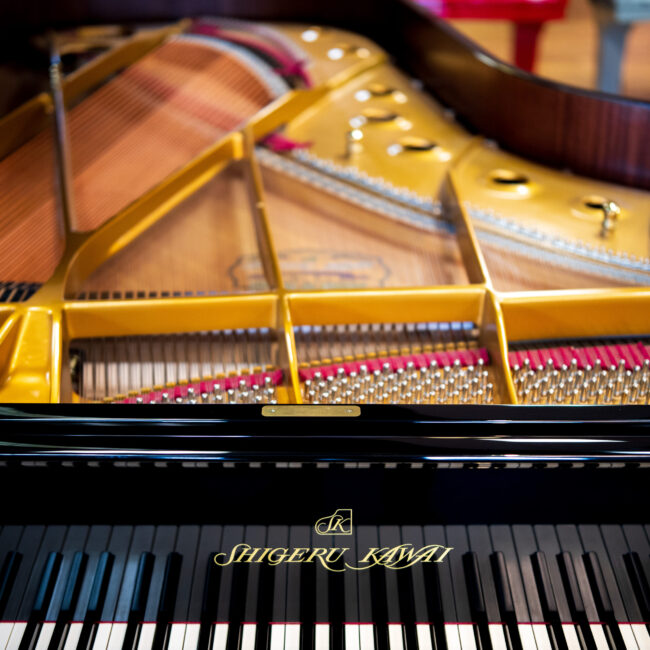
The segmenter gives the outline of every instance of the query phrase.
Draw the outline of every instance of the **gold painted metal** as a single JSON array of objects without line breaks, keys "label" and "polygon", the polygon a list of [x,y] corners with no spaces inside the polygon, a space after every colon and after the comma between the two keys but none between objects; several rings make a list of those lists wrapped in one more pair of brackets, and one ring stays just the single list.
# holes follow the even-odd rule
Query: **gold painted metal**
[{"label": "gold painted metal", "polygon": [[[0,305],[0,402],[72,400],[66,348],[72,339],[242,328],[274,327],[278,335],[286,384],[278,389],[278,400],[298,406],[272,405],[263,408],[266,417],[325,416],[358,417],[358,406],[302,406],[294,327],[304,325],[444,321],[473,321],[480,327],[480,344],[489,350],[497,398],[504,403],[518,403],[508,364],[508,342],[539,338],[588,337],[650,333],[650,289],[600,288],[585,290],[503,292],[496,287],[470,212],[471,206],[493,211],[522,225],[599,247],[605,242],[601,235],[607,207],[610,211],[605,247],[642,258],[649,256],[650,194],[580,178],[543,167],[499,151],[456,125],[435,101],[412,87],[407,78],[386,62],[386,54],[362,37],[328,28],[281,26],[277,28],[304,51],[315,87],[291,91],[262,110],[242,129],[225,137],[93,232],[76,234],[68,224],[64,254],[51,279],[25,303]],[[469,284],[396,288],[302,291],[287,289],[269,216],[269,195],[254,149],[255,142],[285,125],[284,135],[300,142],[313,142],[310,151],[319,158],[352,168],[424,197],[440,201],[444,217],[454,222]],[[133,300],[79,300],[75,298],[85,279],[103,263],[130,244],[235,160],[244,165],[260,254],[270,290],[255,294]],[[181,24],[140,34],[97,58],[61,83],[67,106],[185,26]],[[0,157],[8,154],[49,124],[53,101],[43,94],[0,121]],[[360,129],[362,147],[345,153],[346,132]],[[360,115],[366,121],[357,127],[349,122]],[[399,231],[386,221],[387,233]]]},{"label": "gold painted metal", "polygon": [[[347,83],[330,92],[310,108],[288,123],[285,134],[298,142],[312,142],[309,152],[320,158],[346,167],[355,168],[369,176],[389,181],[392,185],[412,191],[424,197],[436,196],[448,170],[475,139],[451,120],[441,107],[424,93],[414,90],[406,77],[389,64],[382,64],[362,73]],[[368,110],[399,113],[399,118],[391,121],[356,126],[358,117]],[[362,134],[361,147],[347,151],[345,134],[355,128]],[[380,83],[392,89],[390,93],[374,95],[370,90]]]},{"label": "gold painted metal", "polygon": [[[568,173],[549,169],[477,142],[459,161],[451,173],[455,186],[460,189],[459,201],[480,208],[491,210],[521,226],[537,229],[541,232],[598,248],[604,247],[618,253],[625,253],[644,259],[650,258],[650,193],[630,188],[612,185],[589,179],[576,177]],[[615,227],[604,242],[602,237],[603,207],[585,205],[590,195],[595,195],[596,202],[616,205],[619,209]],[[511,179],[505,183],[494,182],[498,178]],[[515,183],[522,176],[527,182]]]},{"label": "gold painted metal", "polygon": [[266,405],[262,407],[262,415],[265,417],[359,417],[361,414],[361,408],[356,405],[305,405],[292,404],[288,405]]}]

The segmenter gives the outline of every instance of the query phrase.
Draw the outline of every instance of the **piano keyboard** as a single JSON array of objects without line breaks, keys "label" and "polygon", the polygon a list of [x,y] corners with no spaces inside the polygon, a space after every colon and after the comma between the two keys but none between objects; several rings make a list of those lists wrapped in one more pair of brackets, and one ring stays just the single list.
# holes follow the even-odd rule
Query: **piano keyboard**
[{"label": "piano keyboard", "polygon": [[479,347],[479,328],[472,322],[424,323],[398,323],[309,326],[298,327],[294,329],[303,400],[308,403],[492,403],[495,392],[487,350]]},{"label": "piano keyboard", "polygon": [[647,404],[650,398],[650,348],[647,340],[627,340],[557,342],[545,345],[527,344],[513,344],[509,353],[509,362],[519,401],[523,403],[543,404],[560,403],[583,404]]},{"label": "piano keyboard", "polygon": [[277,367],[278,346],[275,332],[267,328],[229,330],[158,336],[147,336],[76,340],[71,343],[71,362],[73,386],[82,401],[99,401],[133,403],[276,403],[276,387],[282,383],[283,373]]},{"label": "piano keyboard", "polygon": [[[359,526],[343,545],[334,537],[320,536],[307,526],[182,525],[4,526],[0,533],[0,649],[82,650],[411,650],[645,650],[650,647],[650,587],[650,526],[634,525]],[[370,548],[443,543],[453,547],[441,563],[417,563],[406,569],[390,570],[377,566],[364,570],[326,571],[320,563],[233,563],[219,568],[213,555],[245,541],[252,547],[349,546],[346,563],[357,564]]]}]

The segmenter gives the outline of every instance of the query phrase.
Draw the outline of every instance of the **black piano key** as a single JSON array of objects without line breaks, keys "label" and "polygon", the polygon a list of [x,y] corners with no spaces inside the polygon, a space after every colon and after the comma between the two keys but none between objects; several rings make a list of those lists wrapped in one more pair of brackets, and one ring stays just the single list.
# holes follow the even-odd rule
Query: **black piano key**
[{"label": "black piano key", "polygon": [[[432,624],[432,632],[437,650],[447,649],[444,624],[445,618],[442,603],[443,599],[440,578],[439,564],[433,562],[429,562],[423,565],[423,570],[425,586],[428,617],[429,622]],[[428,544],[427,538],[424,534],[424,528],[423,530],[424,545]],[[437,543],[441,543],[440,538]]]},{"label": "black piano key", "polygon": [[155,631],[150,643],[151,647],[155,650],[160,650],[164,647],[169,625],[173,619],[174,610],[183,559],[181,555],[175,551],[170,551],[167,556],[163,572],[162,584],[160,588],[158,602],[157,611],[154,619],[156,624]]},{"label": "black piano key", "polygon": [[169,634],[168,648],[185,648],[189,650],[196,650],[199,639],[199,621],[188,624],[189,620],[188,615],[190,599],[195,572],[195,567],[200,531],[199,526],[180,526],[177,537],[175,550],[181,557],[181,566],[176,593],[175,604]]},{"label": "black piano key", "polygon": [[45,564],[32,609],[32,618],[37,619],[45,614],[49,606],[56,582],[58,578],[63,556],[61,553],[53,551],[49,553]]},{"label": "black piano key", "polygon": [[465,527],[461,526],[446,526],[447,545],[453,547],[454,551],[447,556],[451,572],[456,613],[459,623],[472,623],[472,617],[463,566],[463,557],[465,553],[469,552],[469,545]]},{"label": "black piano key", "polygon": [[644,621],[650,621],[650,587],[646,578],[639,554],[635,552],[629,552],[624,555],[625,566],[632,584],[641,613]]},{"label": "black piano key", "polygon": [[[299,650],[303,645],[301,644],[303,637],[310,639],[307,647],[312,648],[313,632],[313,625],[306,620],[305,616],[313,602],[313,594],[307,583],[310,569],[309,565],[298,563],[288,563],[287,572],[287,594],[286,617],[287,626],[285,630],[285,649],[290,650]],[[289,549],[308,549],[310,541],[310,530],[308,526],[291,526],[289,532]],[[307,588],[304,592],[303,587]]]},{"label": "black piano key", "polygon": [[484,525],[472,525],[467,527],[468,537],[471,552],[476,553],[486,611],[487,619],[489,623],[501,623],[501,616],[499,610],[490,561],[490,557],[493,551],[488,527]]},{"label": "black piano key", "polygon": [[465,580],[471,614],[472,619],[477,626],[481,647],[489,648],[491,645],[488,620],[480,573],[478,557],[475,552],[465,552],[462,557]]},{"label": "black piano key", "polygon": [[87,605],[85,609],[82,628],[79,632],[78,638],[78,642],[74,647],[82,649],[88,647],[93,630],[93,626],[100,620],[109,585],[115,559],[113,553],[104,550],[99,556],[94,572],[91,588],[88,596]]},{"label": "black piano key", "polygon": [[[330,641],[332,650],[342,650],[344,639],[344,626],[346,619],[346,600],[345,591],[346,587],[345,576],[347,572],[344,565],[345,561],[345,555],[337,552],[337,555],[333,557],[331,565],[332,571],[327,570],[328,609],[329,616],[328,619],[331,623],[331,628]],[[327,543],[329,548],[339,548],[336,541],[341,537],[325,536],[319,544],[324,547]]]},{"label": "black piano key", "polygon": [[147,596],[147,600],[143,617],[143,623],[148,624],[155,625],[157,621],[158,613],[160,607],[169,554],[173,552],[177,534],[177,526],[157,526],[152,547],[152,552],[154,556],[154,563]]},{"label": "black piano key", "polygon": [[[101,557],[107,547],[111,532],[111,526],[92,526],[89,531],[84,550],[86,560],[76,602],[71,606],[75,608],[71,615],[67,616],[66,620],[62,620],[63,629],[59,631],[64,650],[73,650],[83,647],[80,642],[83,633],[87,626],[83,625],[86,619],[97,572]],[[50,650],[57,650],[58,646],[51,645]]]},{"label": "black piano key", "polygon": [[129,622],[133,622],[137,620],[141,620],[145,613],[146,603],[155,561],[155,556],[151,551],[146,551],[141,553],[138,563],[131,601],[129,609]]},{"label": "black piano key", "polygon": [[645,650],[650,650],[650,636],[644,623],[643,618],[630,577],[626,569],[624,557],[629,550],[622,528],[617,525],[604,525],[600,527],[601,533],[607,552],[607,559],[616,579],[617,584],[628,618],[629,624],[635,639],[640,649]]},{"label": "black piano key", "polygon": [[90,621],[95,622],[100,619],[112,572],[115,557],[111,551],[103,551],[99,557],[93,578],[92,587],[89,595],[88,604],[86,611],[86,621]]},{"label": "black piano key", "polygon": [[3,563],[0,575],[0,621],[6,620],[4,613],[8,600],[9,596],[12,591],[22,559],[22,555],[17,551],[23,530],[23,526],[5,526],[0,533],[0,559]]},{"label": "black piano key", "polygon": [[502,551],[494,551],[490,557],[491,568],[491,572],[494,582],[496,594],[500,612],[500,617],[507,626],[509,639],[514,650],[522,650],[522,640],[519,633],[517,615],[512,594],[510,579],[507,566],[506,557]]},{"label": "black piano key", "polygon": [[116,622],[124,623],[128,623],[131,607],[131,603],[134,595],[135,585],[142,554],[149,551],[153,542],[154,530],[154,526],[136,526],[134,531],[125,566],[113,620]]},{"label": "black piano key", "polygon": [[115,526],[112,531],[111,536],[107,550],[113,555],[113,563],[101,613],[100,622],[104,622],[109,623],[113,621],[120,593],[120,588],[125,570],[130,546],[133,534],[133,526]]},{"label": "black piano key", "polygon": [[[351,624],[358,624],[359,620],[359,605],[357,571],[345,570],[343,574],[344,592],[344,622]],[[358,552],[354,543],[347,544],[347,540],[342,544],[337,543],[337,547],[352,546],[345,554],[346,561],[355,567],[358,561]],[[333,536],[334,541],[342,539],[341,537]]]},{"label": "black piano key", "polygon": [[[287,588],[286,611],[285,620],[288,622],[294,622],[299,623],[303,620],[301,616],[302,611],[301,606],[301,599],[307,598],[307,594],[301,593],[301,570],[304,564],[298,563],[288,563],[287,570]],[[310,540],[310,532],[308,526],[291,526],[289,532],[289,548],[308,548]]]},{"label": "black piano key", "polygon": [[568,603],[563,584],[558,563],[558,556],[561,551],[554,527],[549,525],[536,525],[534,529],[536,539],[539,550],[544,553],[546,564],[557,611],[557,615],[560,622],[574,622],[572,616]]},{"label": "black piano key", "polygon": [[[287,579],[287,566],[284,562],[275,566],[273,572],[273,598],[271,610],[271,618],[269,632],[269,646],[270,650],[281,650],[284,646],[284,635],[286,615]],[[268,530],[267,545],[272,548],[287,548],[288,544],[288,526],[270,526]]]},{"label": "black piano key", "polygon": [[[617,584],[599,528],[594,525],[579,525],[578,529],[583,545],[584,550],[588,557],[589,564],[600,569],[600,574],[594,577],[590,582],[593,592],[594,582],[598,584],[598,596],[600,600],[601,609],[612,613],[617,622],[627,623],[629,619]],[[597,562],[593,560],[595,555]]]},{"label": "black piano key", "polygon": [[609,563],[615,576],[617,584],[629,621],[638,623],[642,621],[642,615],[628,574],[625,566],[624,555],[629,552],[629,548],[621,527],[617,525],[604,525],[600,527],[601,533],[607,552]]},{"label": "black piano key", "polygon": [[581,591],[579,585],[572,556],[568,551],[563,551],[557,555],[558,565],[568,605],[571,615],[569,620],[580,622],[588,621]]},{"label": "black piano key", "polygon": [[[397,572],[398,593],[400,594],[400,614],[403,627],[403,634],[407,650],[417,650],[418,646],[418,642],[416,626],[417,621],[415,609],[414,594],[414,582],[413,567],[404,567]],[[418,561],[415,566],[420,564]],[[413,547],[418,549],[421,547]]]},{"label": "black piano key", "polygon": [[[214,620],[215,623],[227,625],[227,635],[221,637],[225,643],[213,644],[214,650],[231,650],[236,647],[239,634],[238,623],[234,619],[240,606],[243,611],[243,606],[237,601],[244,598],[246,580],[244,579],[242,585],[242,577],[245,573],[242,568],[242,564],[233,562],[220,569],[219,590],[216,613]],[[233,548],[244,541],[244,528],[240,526],[225,526],[223,531],[220,551],[228,558]],[[213,635],[217,634],[214,628]]]},{"label": "black piano key", "polygon": [[[39,550],[35,558],[33,567],[19,606],[16,619],[21,624],[16,624],[6,648],[10,650],[18,649],[25,650],[31,645],[33,636],[36,631],[36,623],[41,611],[35,611],[34,606],[38,605],[41,610],[48,607],[54,581],[57,577],[60,564],[60,558],[57,554],[60,550],[67,531],[64,526],[47,526],[42,538]],[[43,598],[42,602],[37,603],[40,594]]]},{"label": "black piano key", "polygon": [[[66,603],[67,613],[71,615],[75,604],[75,600],[80,590],[82,573],[85,568],[85,556],[83,552],[89,532],[89,526],[70,526],[61,550],[62,560],[58,579],[55,585],[49,607],[45,615],[48,621],[58,621],[67,595]],[[70,594],[66,593],[70,588]]]},{"label": "black piano key", "polygon": [[[502,553],[510,588],[510,592],[516,621],[516,631],[510,623],[509,627],[511,640],[515,644],[519,643],[524,650],[535,647],[534,633],[530,624],[531,620],[517,555],[510,527],[503,525],[490,526],[490,531],[493,547]],[[510,616],[507,620],[512,621],[512,617]],[[502,592],[502,596],[508,595]]]},{"label": "black piano key", "polygon": [[[457,622],[451,575],[448,561],[427,563],[430,570],[430,578],[432,582],[432,603],[435,603],[434,607],[441,609],[442,617],[441,623],[435,624],[436,630],[440,637],[442,648],[457,647],[461,644],[457,627],[454,627]],[[424,537],[425,545],[436,544],[446,546],[445,532],[443,526],[424,526]],[[440,605],[434,602],[439,599]],[[440,650],[440,644],[437,649]]]},{"label": "black piano key", "polygon": [[[418,562],[411,567],[400,570],[409,574],[408,585],[402,584],[399,591],[406,596],[408,611],[405,618],[412,618],[413,633],[406,630],[407,649],[421,650],[425,648],[435,648],[435,642],[432,636],[433,629],[431,625],[432,619],[427,608],[427,593],[424,568],[422,563]],[[424,547],[423,533],[421,526],[402,526],[401,531],[401,539],[403,544],[410,544],[417,549]],[[410,587],[410,595],[404,592]]]},{"label": "black piano key", "polygon": [[519,568],[531,622],[536,623],[544,622],[544,617],[531,562],[531,556],[537,551],[536,540],[531,526],[523,525],[516,525],[512,527],[513,537],[519,563]]},{"label": "black piano key", "polygon": [[588,650],[607,648],[613,647],[613,640],[609,628],[609,624],[602,620],[596,605],[583,557],[584,550],[576,525],[559,525],[555,527],[561,551],[558,560],[569,606],[573,617],[582,623],[582,628]]},{"label": "black piano key", "polygon": [[[88,555],[82,551],[78,551],[73,557],[69,572],[66,579],[60,607],[59,622],[66,623],[71,620],[80,595],[84,576],[87,567],[88,559]],[[57,646],[56,640],[53,645]]]},{"label": "black piano key", "polygon": [[[322,623],[330,623],[331,619],[329,604],[329,593],[330,573],[318,558],[314,560],[315,572],[315,621]],[[311,542],[312,548],[331,548],[333,545],[331,536],[325,535],[319,535],[313,528],[311,531]]]},{"label": "black piano key", "polygon": [[[268,620],[261,620],[265,615],[260,593],[262,588],[261,583],[264,571],[263,566],[259,563],[252,562],[248,567],[248,572],[243,613],[241,650],[254,650],[259,647],[261,639],[267,638],[265,632],[268,625]],[[253,548],[265,548],[266,530],[263,526],[250,525],[246,527],[244,536],[247,543]]]},{"label": "black piano key", "polygon": [[45,526],[27,526],[23,529],[17,550],[22,557],[13,586],[9,595],[3,616],[3,620],[8,621],[16,621],[21,620],[19,617],[20,606],[33,569],[45,530]]},{"label": "black piano key", "polygon": [[[333,575],[340,580],[343,576],[334,574],[323,565],[319,559],[314,559],[313,566],[314,594],[314,642],[312,646],[313,650],[331,650],[334,638],[340,646],[342,636],[341,627],[341,619],[334,625],[330,606],[330,591],[333,587],[332,579]],[[334,546],[333,539],[330,535],[319,535],[313,527],[310,532],[312,548],[323,548],[328,549]],[[339,600],[343,600],[341,594]]]},{"label": "black piano key", "polygon": [[[388,610],[387,582],[385,577],[386,569],[382,566],[374,566],[358,572],[357,586],[359,591],[359,622],[376,625],[377,650],[388,650],[388,624],[390,620]],[[382,546],[380,531],[376,527],[364,525],[357,527],[355,531],[356,543],[356,558],[360,560],[364,558],[370,548],[378,548]]]},{"label": "black piano key", "polygon": [[2,620],[2,613],[4,610],[15,581],[19,566],[22,558],[21,554],[15,551],[10,551],[6,553],[2,568],[0,571],[0,620]]},{"label": "black piano key", "polygon": [[650,542],[641,525],[624,525],[623,529],[630,551],[630,560],[626,560],[626,566],[630,563],[634,565],[634,578],[631,577],[644,619],[648,623],[650,623]]},{"label": "black piano key", "polygon": [[[584,549],[576,526],[570,525],[557,525],[556,530],[560,547],[563,552],[569,553],[572,567],[574,571],[586,617],[590,623],[596,623],[600,620],[589,582],[583,558]],[[580,605],[577,602],[573,605]]]},{"label": "black piano key", "polygon": [[154,526],[136,526],[126,564],[115,613],[113,629],[111,633],[111,645],[127,648],[131,648],[137,629],[137,623],[142,620],[153,561],[153,557],[149,551],[153,543],[154,531]]},{"label": "black piano key", "polygon": [[198,623],[207,623],[203,618],[203,612],[204,598],[209,598],[211,594],[206,592],[206,576],[208,576],[212,567],[217,567],[213,560],[214,560],[215,549],[219,547],[221,541],[222,527],[217,525],[209,525],[201,527],[196,555],[195,570],[188,610],[188,621]]},{"label": "black piano key", "polygon": [[461,646],[472,648],[476,646],[476,632],[473,623],[463,565],[463,555],[469,551],[469,545],[465,526],[446,526],[446,544],[455,550],[447,555],[446,561],[448,562],[452,577],[453,592]]},{"label": "black piano key", "polygon": [[[258,626],[255,639],[255,650],[266,650],[269,633],[269,629],[272,618],[273,608],[274,575],[275,569],[266,562],[259,563],[259,574],[257,584],[258,595],[255,620]],[[264,542],[259,545],[262,547],[270,547],[268,539],[269,530],[264,526]],[[255,527],[255,531],[251,530],[252,539],[258,539],[257,535],[260,535],[259,527]]]},{"label": "black piano key", "polygon": [[196,554],[194,576],[188,610],[188,620],[189,624],[198,626],[198,632],[197,647],[201,650],[208,648],[210,636],[210,624],[214,617],[208,614],[214,614],[216,606],[216,595],[217,585],[213,585],[213,578],[218,568],[214,561],[215,550],[219,547],[221,541],[222,527],[215,525],[201,527]]},{"label": "black piano key", "polygon": [[[378,614],[375,606],[380,595],[374,591],[373,577],[379,576],[382,580],[386,579],[383,568],[374,567],[369,569],[365,569],[357,572],[358,603],[359,641],[362,650],[368,650],[374,647],[375,637],[379,650],[383,650],[388,636],[387,621],[385,615]],[[354,561],[357,566],[367,566],[363,561],[371,548],[378,548],[381,544],[381,533],[373,526],[364,525],[356,527],[353,546],[356,552]],[[393,534],[399,541],[399,530],[396,529]],[[386,594],[386,588],[382,593]]]},{"label": "black piano key", "polygon": [[[539,550],[544,553],[544,557],[557,611],[554,623],[557,629],[556,636],[562,635],[564,639],[564,644],[569,646],[568,650],[572,650],[579,644],[590,643],[590,633],[583,614],[579,619],[575,618],[569,605],[559,561],[561,551],[555,528],[549,525],[539,525],[534,527]],[[574,571],[572,571],[574,588],[578,589]],[[546,606],[543,600],[542,605]]]},{"label": "black piano key", "polygon": [[200,531],[199,526],[180,526],[177,535],[175,550],[180,555],[182,559],[172,622],[186,622],[188,619],[188,611],[189,603],[192,587],[193,576]]}]

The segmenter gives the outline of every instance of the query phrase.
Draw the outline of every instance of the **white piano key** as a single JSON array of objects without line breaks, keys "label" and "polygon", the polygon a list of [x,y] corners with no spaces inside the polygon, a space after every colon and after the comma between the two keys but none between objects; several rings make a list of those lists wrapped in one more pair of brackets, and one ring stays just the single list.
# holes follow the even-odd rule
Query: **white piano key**
[{"label": "white piano key", "polygon": [[285,624],[271,624],[271,635],[270,639],[269,650],[284,650],[285,632]]},{"label": "white piano key", "polygon": [[112,626],[110,637],[108,644],[108,650],[122,650],[122,648],[127,628],[127,622],[115,622]]},{"label": "white piano key", "polygon": [[638,645],[630,624],[625,624],[619,623],[619,629],[625,645],[625,650],[639,650]]},{"label": "white piano key", "polygon": [[389,650],[404,650],[404,644],[403,633],[401,624],[393,623],[388,623],[388,632]]},{"label": "white piano key", "polygon": [[548,627],[544,624],[534,624],[532,626],[535,639],[537,646],[537,650],[553,650],[553,648],[549,636]]},{"label": "white piano key", "polygon": [[433,648],[430,625],[427,623],[416,623],[416,634],[418,646],[418,650],[433,650]]},{"label": "white piano key", "polygon": [[645,624],[638,623],[634,623],[630,625],[630,626],[636,639],[639,649],[640,650],[650,650],[650,636],[648,632],[647,628]]},{"label": "white piano key", "polygon": [[603,628],[603,625],[599,623],[590,623],[590,630],[592,634],[597,650],[611,650],[608,640]]},{"label": "white piano key", "polygon": [[468,624],[458,625],[459,635],[462,650],[477,650],[475,632],[474,625]]},{"label": "white piano key", "polygon": [[457,624],[451,624],[445,623],[445,636],[448,650],[462,650],[462,645],[461,647],[458,626]]},{"label": "white piano key", "polygon": [[9,622],[4,622],[0,622],[0,650],[4,650],[11,635],[13,629],[14,623],[13,621]]},{"label": "white piano key", "polygon": [[285,626],[285,639],[284,646],[285,650],[300,650],[300,623],[292,623]]},{"label": "white piano key", "polygon": [[245,623],[242,625],[241,642],[241,650],[254,650],[255,646],[256,635],[256,631],[257,625],[254,623]]},{"label": "white piano key", "polygon": [[186,629],[186,623],[173,623],[172,622],[167,645],[167,650],[183,650],[183,646]]},{"label": "white piano key", "polygon": [[344,624],[344,630],[345,650],[360,650],[360,626],[357,624]]},{"label": "white piano key", "polygon": [[581,645],[577,633],[575,626],[571,624],[562,624],[562,629],[564,637],[568,650],[581,650]]},{"label": "white piano key", "polygon": [[517,627],[519,634],[523,650],[537,650],[537,647],[533,630],[532,629],[533,626],[529,624],[518,624]]},{"label": "white piano key", "polygon": [[37,641],[34,650],[47,650],[52,636],[55,629],[56,623],[48,621],[43,623],[40,628]]},{"label": "white piano key", "polygon": [[488,626],[488,630],[490,637],[492,648],[492,650],[508,650],[503,625],[496,623],[490,623]]},{"label": "white piano key", "polygon": [[156,623],[142,623],[139,628],[137,650],[150,650],[152,649],[156,628]]},{"label": "white piano key", "polygon": [[183,650],[197,650],[198,646],[200,631],[200,623],[188,623],[186,627],[185,635],[183,643]]},{"label": "white piano key", "polygon": [[374,650],[374,624],[364,624],[359,626],[359,634],[360,650]]},{"label": "white piano key", "polygon": [[330,625],[325,623],[316,623],[315,626],[315,650],[329,650],[330,646]]},{"label": "white piano key", "polygon": [[112,623],[99,623],[96,627],[96,631],[92,647],[92,650],[107,650],[108,642],[110,638]]},{"label": "white piano key", "polygon": [[83,622],[71,622],[67,629],[67,633],[65,637],[65,642],[63,650],[77,650],[83,626]]},{"label": "white piano key", "polygon": [[27,623],[23,621],[14,622],[13,628],[10,635],[6,645],[6,650],[18,650],[21,641],[27,626]]},{"label": "white piano key", "polygon": [[212,644],[212,650],[225,650],[226,648],[229,624],[227,623],[217,623],[213,625]]}]

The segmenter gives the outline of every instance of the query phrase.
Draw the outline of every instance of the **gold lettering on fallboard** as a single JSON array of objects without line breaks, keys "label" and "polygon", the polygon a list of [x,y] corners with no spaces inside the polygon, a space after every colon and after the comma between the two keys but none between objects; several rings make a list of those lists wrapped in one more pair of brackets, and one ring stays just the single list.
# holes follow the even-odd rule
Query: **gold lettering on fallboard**
[{"label": "gold lettering on fallboard", "polygon": [[359,571],[382,565],[385,569],[398,570],[408,568],[418,563],[441,562],[454,548],[436,544],[426,545],[418,549],[409,543],[393,547],[371,547],[357,565],[342,561],[351,547],[320,547],[268,548],[252,547],[244,542],[235,546],[229,553],[216,553],[213,559],[218,566],[226,566],[232,563],[258,563],[265,562],[274,567],[284,562],[291,563],[313,562],[317,559],[325,569],[334,572],[341,572],[347,569]]}]

